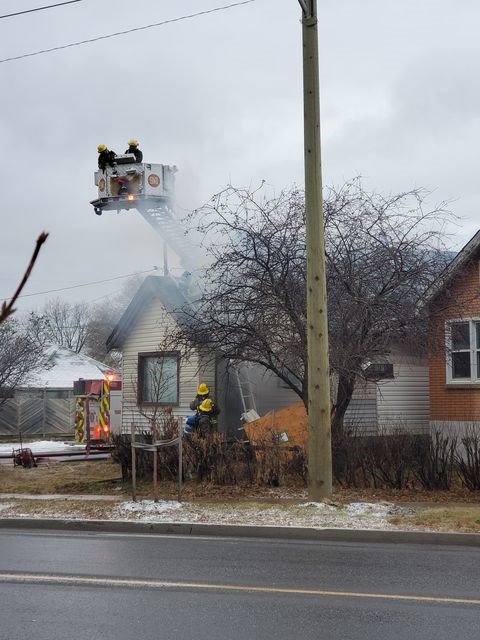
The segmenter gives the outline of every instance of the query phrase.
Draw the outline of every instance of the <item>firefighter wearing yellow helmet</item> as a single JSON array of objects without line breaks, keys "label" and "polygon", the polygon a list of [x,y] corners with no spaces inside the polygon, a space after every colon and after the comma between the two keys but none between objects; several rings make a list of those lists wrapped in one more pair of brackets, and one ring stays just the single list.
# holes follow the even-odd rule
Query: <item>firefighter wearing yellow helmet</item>
[{"label": "firefighter wearing yellow helmet", "polygon": [[101,171],[105,171],[107,165],[113,167],[116,155],[112,150],[109,150],[105,144],[100,144],[97,146],[98,156],[98,166]]},{"label": "firefighter wearing yellow helmet", "polygon": [[198,385],[197,394],[194,399],[190,404],[190,410],[196,411],[201,403],[207,398],[209,397],[209,389],[206,383],[202,383]]},{"label": "firefighter wearing yellow helmet", "polygon": [[208,387],[205,383],[201,383],[198,388],[197,393],[189,408],[196,411],[195,427],[200,434],[204,436],[217,430],[218,424],[217,416],[219,415],[220,411],[210,394],[210,391]]},{"label": "firefighter wearing yellow helmet", "polygon": [[138,141],[133,138],[128,141],[128,145],[129,145],[126,151],[125,150],[125,154],[133,154],[135,157],[135,162],[140,163],[141,163],[143,159],[143,155],[142,151],[138,148]]}]

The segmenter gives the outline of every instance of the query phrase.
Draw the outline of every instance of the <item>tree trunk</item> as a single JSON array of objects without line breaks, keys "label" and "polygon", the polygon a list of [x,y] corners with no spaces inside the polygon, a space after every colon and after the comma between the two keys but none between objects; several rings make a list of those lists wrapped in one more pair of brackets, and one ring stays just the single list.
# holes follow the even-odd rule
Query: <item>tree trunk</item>
[{"label": "tree trunk", "polygon": [[332,411],[332,436],[342,435],[344,427],[344,417],[351,400],[355,386],[355,376],[353,375],[339,374],[336,403]]}]

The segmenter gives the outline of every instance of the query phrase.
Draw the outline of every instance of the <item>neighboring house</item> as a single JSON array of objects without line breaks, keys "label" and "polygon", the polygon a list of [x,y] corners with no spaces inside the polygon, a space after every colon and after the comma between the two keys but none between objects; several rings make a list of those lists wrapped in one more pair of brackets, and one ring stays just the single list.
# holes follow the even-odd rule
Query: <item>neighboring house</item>
[{"label": "neighboring house", "polygon": [[79,378],[90,379],[101,379],[110,368],[103,364],[82,354],[78,354],[68,349],[55,346],[47,348],[48,363],[44,368],[34,373],[27,382],[15,389],[13,398],[6,400],[0,407],[0,435],[13,435],[18,436],[20,432],[25,435],[54,435],[73,434],[75,407],[73,395],[73,382]]},{"label": "neighboring house", "polygon": [[[399,429],[405,429],[418,433],[427,432],[429,427],[429,398],[428,365],[426,357],[420,357],[404,351],[394,349],[390,355],[386,357],[384,364],[375,365],[380,371],[380,378],[375,382],[369,380],[365,386],[370,390],[371,405],[375,412],[375,428],[372,433],[387,433]],[[356,412],[361,411],[361,389],[360,387],[347,414],[347,421]],[[371,370],[369,375],[375,377],[375,371]],[[356,403],[360,406],[356,409]]]},{"label": "neighboring house", "polygon": [[429,357],[430,385],[430,425],[432,429],[452,430],[461,434],[469,426],[480,421],[480,230],[456,256],[428,291],[425,298],[425,303],[428,307],[432,340]]}]

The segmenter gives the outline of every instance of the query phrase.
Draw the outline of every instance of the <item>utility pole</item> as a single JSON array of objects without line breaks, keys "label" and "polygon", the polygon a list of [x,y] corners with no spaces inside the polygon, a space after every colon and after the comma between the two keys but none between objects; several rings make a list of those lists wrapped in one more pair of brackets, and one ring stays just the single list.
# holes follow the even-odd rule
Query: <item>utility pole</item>
[{"label": "utility pole", "polygon": [[298,0],[302,10],[303,44],[304,122],[306,229],[307,273],[307,353],[309,439],[308,462],[309,484],[309,498],[316,501],[332,494],[332,470],[329,367],[327,303],[321,163],[319,91],[318,40],[317,17],[317,0]]}]

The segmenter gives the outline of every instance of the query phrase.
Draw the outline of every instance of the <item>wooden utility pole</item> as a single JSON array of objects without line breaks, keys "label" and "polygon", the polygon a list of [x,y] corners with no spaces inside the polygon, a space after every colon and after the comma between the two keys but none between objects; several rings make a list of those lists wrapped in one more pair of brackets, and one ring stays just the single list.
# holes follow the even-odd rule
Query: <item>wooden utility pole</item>
[{"label": "wooden utility pole", "polygon": [[299,0],[302,9],[303,43],[304,124],[305,182],[307,273],[307,333],[309,442],[308,463],[310,500],[317,501],[332,494],[332,470],[330,404],[330,389],[328,343],[327,297],[326,285],[321,161],[319,91],[317,0]]}]

